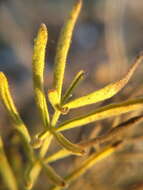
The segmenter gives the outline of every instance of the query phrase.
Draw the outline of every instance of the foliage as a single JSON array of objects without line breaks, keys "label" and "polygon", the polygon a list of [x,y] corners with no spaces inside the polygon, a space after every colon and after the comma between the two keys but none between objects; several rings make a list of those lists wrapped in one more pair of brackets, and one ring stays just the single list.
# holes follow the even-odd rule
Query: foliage
[{"label": "foliage", "polygon": [[[139,55],[132,66],[123,78],[106,86],[103,88],[83,96],[70,101],[69,98],[74,89],[83,78],[84,76],[84,71],[79,71],[64,94],[62,91],[66,61],[70,45],[74,27],[82,6],[82,0],[77,0],[70,14],[69,18],[62,29],[58,43],[55,59],[54,71],[53,88],[48,91],[48,99],[52,106],[54,111],[54,114],[49,113],[44,86],[44,77],[45,55],[48,38],[48,33],[45,24],[41,24],[41,25],[34,43],[33,62],[32,64],[33,68],[33,85],[35,96],[35,102],[37,106],[43,126],[40,132],[33,137],[30,135],[30,131],[21,118],[13,101],[9,88],[8,82],[4,73],[0,72],[0,98],[10,117],[15,131],[16,131],[24,148],[27,157],[26,168],[22,174],[22,179],[18,179],[19,177],[9,162],[5,153],[3,143],[2,137],[0,137],[0,173],[7,188],[11,190],[26,189],[32,189],[42,169],[44,170],[48,178],[54,186],[50,188],[55,190],[65,188],[74,180],[83,174],[91,167],[98,162],[115,152],[124,139],[117,138],[120,134],[122,132],[142,121],[143,117],[142,115],[129,119],[129,120],[118,125],[105,134],[105,135],[75,144],[71,142],[61,133],[62,131],[81,126],[103,119],[119,115],[136,110],[142,109],[143,105],[143,98],[137,98],[132,100],[128,100],[124,102],[116,103],[101,107],[81,116],[67,120],[59,124],[58,121],[62,114],[68,114],[70,110],[96,103],[110,98],[119,92],[128,82],[139,64],[142,60],[142,55]],[[82,156],[88,149],[96,144],[105,142],[112,139],[112,143],[98,152],[93,153],[75,169],[68,174],[63,178],[57,174],[57,172],[50,165],[50,163],[71,155],[75,155]],[[61,147],[61,149],[53,154],[47,157],[46,154],[54,137]]]}]

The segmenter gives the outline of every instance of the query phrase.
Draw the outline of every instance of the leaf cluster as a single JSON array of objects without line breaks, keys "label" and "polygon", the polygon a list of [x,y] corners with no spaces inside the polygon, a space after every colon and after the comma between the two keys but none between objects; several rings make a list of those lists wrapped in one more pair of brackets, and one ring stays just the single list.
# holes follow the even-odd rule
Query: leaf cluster
[{"label": "leaf cluster", "polygon": [[[66,188],[69,183],[83,174],[96,163],[104,159],[117,150],[118,146],[122,143],[123,139],[117,138],[123,131],[142,121],[143,117],[142,115],[132,118],[125,122],[118,125],[105,134],[105,135],[75,144],[65,137],[62,132],[69,129],[86,125],[93,122],[137,110],[142,109],[143,105],[143,98],[138,98],[108,105],[97,108],[89,113],[75,118],[72,118],[61,123],[57,122],[62,114],[68,114],[71,109],[75,109],[99,102],[110,98],[117,94],[128,82],[136,69],[142,60],[143,56],[141,54],[137,57],[129,70],[121,79],[110,84],[98,90],[81,97],[70,100],[70,96],[73,92],[79,83],[84,77],[84,71],[79,71],[65,92],[63,92],[63,83],[67,57],[71,42],[73,31],[82,6],[82,0],[77,0],[70,13],[69,17],[62,30],[59,39],[55,58],[53,84],[52,89],[49,89],[47,94],[45,93],[44,86],[44,72],[46,47],[48,39],[48,33],[45,24],[41,24],[36,38],[34,42],[34,47],[32,63],[33,83],[35,101],[43,126],[40,132],[33,137],[30,135],[30,131],[21,118],[19,112],[18,112],[11,95],[7,79],[4,73],[0,72],[0,98],[12,121],[13,127],[17,133],[21,141],[27,156],[27,163],[23,178],[23,185],[19,184],[16,176],[7,158],[4,148],[2,137],[0,135],[0,172],[4,182],[8,189],[13,190],[24,189],[32,189],[42,169],[44,170],[48,178],[54,186],[50,188],[55,190],[58,189]],[[97,144],[103,143],[109,140],[113,142],[99,151],[88,156],[86,160],[82,162],[79,166],[64,177],[59,176],[53,167],[49,164],[65,157],[72,155],[82,156],[86,153],[87,149]],[[54,137],[61,147],[61,149],[53,154],[47,157],[46,154]],[[47,98],[53,108],[53,114],[49,113],[48,109]]]}]

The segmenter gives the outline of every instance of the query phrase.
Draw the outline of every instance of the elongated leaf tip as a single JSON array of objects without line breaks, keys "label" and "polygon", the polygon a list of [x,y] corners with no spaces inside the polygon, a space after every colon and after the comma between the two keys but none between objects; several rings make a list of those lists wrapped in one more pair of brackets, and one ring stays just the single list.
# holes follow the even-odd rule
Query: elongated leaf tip
[{"label": "elongated leaf tip", "polygon": [[81,73],[84,74],[85,74],[85,71],[84,70],[80,70]]},{"label": "elongated leaf tip", "polygon": [[75,0],[74,6],[77,8],[80,7],[81,8],[83,1],[84,0]]},{"label": "elongated leaf tip", "polygon": [[39,32],[43,34],[43,36],[47,37],[47,28],[45,24],[43,22],[40,27],[40,28]]},{"label": "elongated leaf tip", "polygon": [[83,2],[83,0],[77,0],[77,3],[82,4]]},{"label": "elongated leaf tip", "polygon": [[48,179],[52,182],[54,182],[52,183],[58,186],[63,187],[66,185],[66,184],[63,178],[57,174],[57,172],[50,166],[46,164],[41,160],[41,163],[47,175]]},{"label": "elongated leaf tip", "polygon": [[85,71],[84,70],[80,70],[79,73],[79,74],[82,78],[85,74]]},{"label": "elongated leaf tip", "polygon": [[6,77],[4,73],[2,72],[0,72],[0,82],[1,82],[7,79],[6,78]]},{"label": "elongated leaf tip", "polygon": [[112,147],[116,148],[120,145],[122,144],[123,140],[119,140],[113,144],[112,143]]},{"label": "elongated leaf tip", "polygon": [[63,147],[71,152],[76,154],[79,155],[83,155],[85,152],[84,148],[82,146],[75,144],[72,143],[60,133],[54,133],[54,135],[57,140]]},{"label": "elongated leaf tip", "polygon": [[136,58],[137,60],[142,57],[143,57],[143,51],[140,51]]},{"label": "elongated leaf tip", "polygon": [[38,29],[38,34],[36,38],[35,45],[36,43],[39,47],[35,47],[38,48],[39,48],[41,45],[43,48],[43,45],[44,47],[47,42],[48,33],[46,25],[42,23],[40,26],[39,31]]},{"label": "elongated leaf tip", "polygon": [[41,23],[41,29],[42,27],[45,31],[46,28],[47,31],[46,25],[43,23]]}]

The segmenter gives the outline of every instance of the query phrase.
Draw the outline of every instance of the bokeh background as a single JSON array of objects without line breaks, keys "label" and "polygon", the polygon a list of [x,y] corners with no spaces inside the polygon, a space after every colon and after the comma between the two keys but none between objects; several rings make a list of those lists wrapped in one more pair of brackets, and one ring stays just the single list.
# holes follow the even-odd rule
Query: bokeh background
[{"label": "bokeh background", "polygon": [[[143,49],[143,1],[139,0],[84,0],[83,7],[75,29],[71,46],[67,62],[64,85],[64,89],[66,89],[71,80],[80,69],[85,70],[86,74],[85,78],[73,95],[73,98],[86,94],[122,77],[133,62],[134,57],[140,53]],[[48,29],[49,37],[47,48],[45,79],[45,86],[46,90],[52,87],[53,68],[57,42],[60,31],[72,7],[74,0],[0,0],[0,70],[5,72],[10,82],[11,90],[17,106],[25,122],[33,135],[40,130],[41,126],[37,113],[36,107],[34,103],[32,83],[31,67],[33,46],[33,42],[40,24],[45,23]],[[139,190],[143,189],[143,147],[142,141],[138,141],[127,145],[118,153],[103,161],[97,165],[69,187],[72,190],[87,189],[92,190],[96,189],[101,190]],[[126,100],[132,97],[142,95],[143,69],[143,65],[140,65],[128,85],[117,95],[111,99],[99,104],[89,107],[81,109],[68,115],[67,118],[74,116],[79,115],[97,107],[108,103],[122,100]],[[124,116],[103,121],[78,129],[69,131],[65,134],[76,143],[85,138],[105,133],[107,129],[117,123],[137,114],[133,113]],[[73,157],[58,162],[53,165],[63,177],[73,166],[77,166],[82,159]],[[11,135],[11,126],[7,115],[1,105],[0,112],[0,129],[5,139],[9,139]],[[46,175],[42,173],[34,189],[46,190],[49,185]],[[136,128],[128,132],[128,136],[143,134],[141,125]],[[6,146],[10,149],[10,145],[7,141]],[[6,189],[0,185],[0,190]],[[51,151],[55,150],[53,145]]]}]

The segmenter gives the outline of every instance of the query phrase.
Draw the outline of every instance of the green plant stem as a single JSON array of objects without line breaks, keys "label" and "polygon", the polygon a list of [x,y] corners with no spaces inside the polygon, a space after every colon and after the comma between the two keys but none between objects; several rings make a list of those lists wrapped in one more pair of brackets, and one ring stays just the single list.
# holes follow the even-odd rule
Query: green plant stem
[{"label": "green plant stem", "polygon": [[13,172],[9,164],[4,150],[3,143],[1,136],[0,137],[0,173],[5,183],[9,190],[18,190],[18,186],[16,181],[16,177],[15,177]]},{"label": "green plant stem", "polygon": [[[42,167],[39,161],[36,161],[33,165],[29,173],[30,183],[30,185],[26,187],[29,189],[32,189],[34,185],[35,184],[38,177],[41,171]],[[53,138],[53,135],[47,130],[45,134],[44,139],[41,140],[45,140],[44,141],[40,149],[39,154],[39,155],[41,159],[44,158],[47,152],[51,142]],[[51,126],[55,127],[56,123],[57,123],[58,119],[59,118],[61,113],[60,112],[60,111],[55,110],[55,112],[51,121]]]}]

